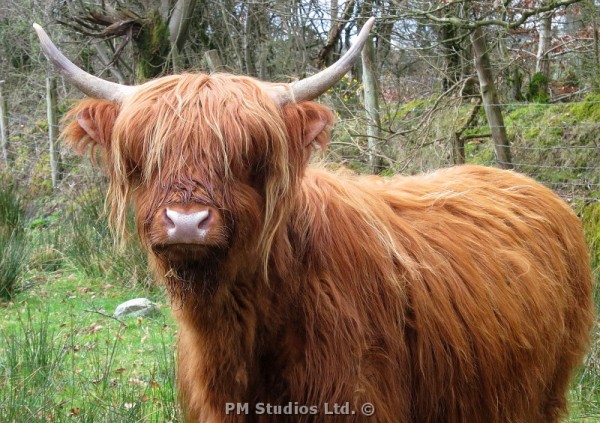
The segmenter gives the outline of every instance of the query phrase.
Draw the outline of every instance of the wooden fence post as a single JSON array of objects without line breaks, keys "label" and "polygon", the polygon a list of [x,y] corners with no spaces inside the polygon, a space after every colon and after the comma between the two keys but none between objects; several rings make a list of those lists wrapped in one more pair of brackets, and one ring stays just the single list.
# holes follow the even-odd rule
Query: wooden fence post
[{"label": "wooden fence post", "polygon": [[57,87],[56,78],[52,77],[48,77],[46,80],[47,96],[47,118],[48,122],[49,144],[50,164],[51,170],[52,188],[56,189],[58,181],[60,178],[60,157],[57,144],[58,134],[58,122],[57,99]]},{"label": "wooden fence post", "polygon": [[205,52],[205,58],[207,62],[209,68],[211,72],[221,72],[225,70],[225,68],[222,63],[220,56],[217,50],[210,50]]},{"label": "wooden fence post", "polygon": [[364,99],[367,122],[367,129],[368,151],[370,172],[374,174],[378,174],[385,168],[381,148],[380,128],[381,124],[378,100],[379,93],[375,73],[373,37],[369,36],[361,53],[363,74]]},{"label": "wooden fence post", "polygon": [[4,81],[0,81],[0,148],[1,150],[3,163],[5,168],[8,168],[9,160],[9,155],[8,151],[9,147],[9,139],[8,116],[8,101],[3,92],[3,87]]}]

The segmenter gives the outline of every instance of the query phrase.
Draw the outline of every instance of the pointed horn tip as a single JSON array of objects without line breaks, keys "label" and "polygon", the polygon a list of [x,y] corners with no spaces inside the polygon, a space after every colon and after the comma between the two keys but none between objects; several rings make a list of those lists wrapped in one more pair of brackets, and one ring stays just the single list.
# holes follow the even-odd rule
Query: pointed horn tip
[{"label": "pointed horn tip", "polygon": [[370,17],[364,24],[362,28],[360,30],[357,39],[355,43],[356,45],[360,46],[361,49],[368,37],[374,25],[375,21],[375,17]]},{"label": "pointed horn tip", "polygon": [[39,24],[35,23],[33,23],[33,27],[36,32],[39,39],[43,47],[49,43],[52,44],[52,42],[47,34],[43,28]]},{"label": "pointed horn tip", "polygon": [[329,88],[342,78],[348,71],[359,56],[362,49],[369,36],[371,30],[375,22],[375,17],[370,17],[364,24],[359,33],[354,43],[342,57],[338,61],[319,73],[304,79],[290,83],[291,91],[291,95],[280,95],[280,104],[312,100],[322,94]]},{"label": "pointed horn tip", "polygon": [[32,26],[38,35],[39,36],[45,35],[45,30],[38,24],[34,22]]}]

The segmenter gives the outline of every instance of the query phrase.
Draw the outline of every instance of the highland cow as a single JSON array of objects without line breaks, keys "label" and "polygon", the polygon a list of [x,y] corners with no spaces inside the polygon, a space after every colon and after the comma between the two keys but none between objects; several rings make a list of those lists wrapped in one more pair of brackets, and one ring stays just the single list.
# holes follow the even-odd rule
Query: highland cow
[{"label": "highland cow", "polygon": [[93,99],[83,100],[69,112],[64,137],[78,152],[90,145],[103,151],[110,180],[107,204],[116,233],[122,234],[128,201],[133,200],[138,230],[157,277],[165,283],[179,326],[178,355],[178,388],[186,422],[299,421],[388,422],[556,422],[566,411],[566,394],[573,371],[583,361],[592,322],[591,274],[580,223],[574,213],[551,190],[516,172],[466,165],[415,177],[370,178],[308,165],[314,146],[326,147],[334,114],[324,106],[310,101],[327,89],[348,70],[369,30],[365,28],[348,56],[316,76],[290,84],[271,84],[247,77],[224,74],[186,74],[161,77],[138,86],[124,87],[86,74],[60,54],[40,27],[36,27],[47,55],[67,78]]}]

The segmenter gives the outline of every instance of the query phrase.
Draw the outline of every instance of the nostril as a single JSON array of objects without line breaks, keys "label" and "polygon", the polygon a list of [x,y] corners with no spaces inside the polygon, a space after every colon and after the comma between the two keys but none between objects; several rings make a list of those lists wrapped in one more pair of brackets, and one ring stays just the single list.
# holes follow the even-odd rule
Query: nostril
[{"label": "nostril", "polygon": [[169,216],[169,209],[165,209],[163,213],[163,217],[165,224],[168,228],[173,228],[175,227],[175,223],[173,221]]},{"label": "nostril", "polygon": [[198,217],[198,223],[197,227],[200,228],[201,228],[206,225],[209,221],[210,215],[210,210],[206,210],[202,212],[199,212],[203,214],[196,217]]}]

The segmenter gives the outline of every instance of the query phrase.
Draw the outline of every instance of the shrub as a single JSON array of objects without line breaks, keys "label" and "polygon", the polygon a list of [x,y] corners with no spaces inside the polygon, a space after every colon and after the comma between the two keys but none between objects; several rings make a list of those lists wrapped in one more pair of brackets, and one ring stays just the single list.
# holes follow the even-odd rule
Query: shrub
[{"label": "shrub", "polygon": [[26,259],[28,251],[23,224],[24,207],[18,194],[17,185],[13,178],[6,175],[0,175],[0,298],[9,299],[13,296],[18,279],[25,267]]},{"label": "shrub", "polygon": [[[137,237],[131,237],[128,241],[126,248],[119,248],[115,243],[114,238],[110,232],[107,221],[103,212],[104,205],[105,189],[101,186],[94,186],[87,189],[77,202],[73,204],[66,217],[67,226],[61,229],[66,233],[64,253],[75,267],[83,271],[89,277],[102,277],[111,276],[125,284],[134,285],[140,284],[151,285],[151,278],[148,268],[146,256],[139,244]],[[130,233],[136,233],[134,221],[130,219],[128,227]]]},{"label": "shrub", "polygon": [[540,103],[548,103],[550,99],[548,92],[548,79],[543,74],[538,72],[533,75],[530,83],[528,88],[527,99],[528,101]]}]

